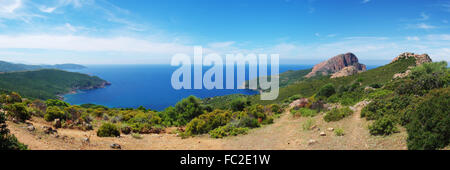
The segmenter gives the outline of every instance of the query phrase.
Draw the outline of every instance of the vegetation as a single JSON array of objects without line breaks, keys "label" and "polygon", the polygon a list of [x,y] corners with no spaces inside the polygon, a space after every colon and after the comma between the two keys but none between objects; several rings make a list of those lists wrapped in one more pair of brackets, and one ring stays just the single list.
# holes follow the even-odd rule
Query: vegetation
[{"label": "vegetation", "polygon": [[305,117],[313,117],[317,115],[319,113],[315,110],[314,110],[306,108],[300,108],[298,109],[294,108],[292,109],[291,110],[291,114],[295,117],[300,117],[298,116]]},{"label": "vegetation", "polygon": [[307,120],[303,123],[302,128],[303,126],[303,130],[307,131],[308,130],[312,130],[312,126],[313,127],[315,123],[314,119],[311,118]]},{"label": "vegetation", "polygon": [[22,103],[15,103],[6,107],[8,111],[8,115],[13,118],[17,119],[19,121],[23,122],[31,118],[31,115],[26,108],[26,106]]},{"label": "vegetation", "polygon": [[99,87],[106,82],[98,77],[77,73],[75,73],[58,70],[48,70],[29,71],[21,72],[16,72],[6,73],[0,74],[0,92],[6,93],[13,92],[17,92],[29,98],[41,99],[45,100],[48,99],[56,99],[58,95],[67,93],[75,89],[87,89],[97,87]]},{"label": "vegetation", "polygon": [[393,133],[395,133],[399,130],[396,128],[396,124],[395,122],[391,116],[385,116],[381,118],[376,120],[373,124],[368,127],[371,134],[374,135],[389,135]]},{"label": "vegetation", "polygon": [[334,134],[337,136],[344,136],[345,134],[343,129],[342,128],[338,128],[334,130]]},{"label": "vegetation", "polygon": [[340,109],[335,108],[325,114],[324,119],[326,122],[337,121],[338,121],[354,113],[353,112],[349,107],[345,107]]},{"label": "vegetation", "polygon": [[111,123],[106,123],[102,125],[101,125],[97,132],[97,136],[102,137],[115,137],[120,136],[120,132],[117,126]]},{"label": "vegetation", "polygon": [[0,72],[9,72],[24,71],[28,71],[48,68],[57,69],[80,69],[85,68],[84,66],[75,64],[67,64],[49,65],[33,65],[17,64],[1,61],[0,62]]},{"label": "vegetation", "polygon": [[0,113],[0,150],[26,150],[27,148],[27,146],[19,142],[15,136],[9,133],[9,129],[7,128],[6,121],[6,116],[4,113]]}]

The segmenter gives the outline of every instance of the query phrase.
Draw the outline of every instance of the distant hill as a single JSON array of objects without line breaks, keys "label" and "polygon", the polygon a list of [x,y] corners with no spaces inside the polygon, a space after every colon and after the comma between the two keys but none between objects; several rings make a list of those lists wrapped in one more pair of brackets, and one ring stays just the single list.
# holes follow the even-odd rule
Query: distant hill
[{"label": "distant hill", "polygon": [[85,89],[91,89],[102,88],[110,84],[106,81],[96,76],[91,76],[84,74],[64,71],[60,70],[52,69],[43,69],[35,71],[24,71],[18,72],[0,73],[0,92],[10,92],[14,91],[19,93],[25,97],[29,98],[46,99],[53,99],[58,98],[58,95],[68,93],[74,90]]},{"label": "distant hill", "polygon": [[365,65],[364,64],[360,64],[357,57],[352,53],[347,53],[345,54],[341,54],[331,58],[328,60],[318,64],[314,66],[311,72],[305,76],[309,78],[318,75],[327,75],[339,72],[340,71],[347,67],[351,67],[357,72],[362,72],[367,70]]},{"label": "distant hill", "polygon": [[2,61],[0,61],[0,72],[8,72],[23,71],[27,71],[43,69],[63,69],[61,70],[70,69],[79,69],[86,68],[86,67],[81,65],[75,64],[67,64],[47,65],[32,65],[18,64]]}]

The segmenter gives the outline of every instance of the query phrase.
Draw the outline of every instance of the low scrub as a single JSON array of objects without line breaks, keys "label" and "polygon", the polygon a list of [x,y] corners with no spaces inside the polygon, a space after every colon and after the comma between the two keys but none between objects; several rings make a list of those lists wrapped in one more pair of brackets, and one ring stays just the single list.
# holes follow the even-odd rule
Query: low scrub
[{"label": "low scrub", "polygon": [[324,119],[327,122],[338,121],[345,118],[346,117],[354,113],[353,112],[349,107],[345,107],[340,109],[335,108],[325,114]]},{"label": "low scrub", "polygon": [[118,127],[115,125],[111,123],[106,123],[102,125],[101,125],[97,132],[97,136],[102,137],[115,137],[120,136],[120,132]]},{"label": "low scrub", "polygon": [[211,131],[209,133],[212,138],[221,138],[229,136],[236,136],[240,134],[245,134],[248,132],[249,128],[242,127],[238,127],[231,125],[233,124],[229,124],[225,126],[222,126]]},{"label": "low scrub", "polygon": [[371,125],[368,127],[369,129],[370,134],[375,135],[389,135],[398,132],[398,130],[396,126],[396,122],[394,120],[391,116],[386,116],[382,118],[377,120]]},{"label": "low scrub", "polygon": [[313,117],[317,115],[319,113],[315,110],[305,108],[301,108],[297,109],[293,108],[295,109],[291,109],[291,114],[295,117]]}]

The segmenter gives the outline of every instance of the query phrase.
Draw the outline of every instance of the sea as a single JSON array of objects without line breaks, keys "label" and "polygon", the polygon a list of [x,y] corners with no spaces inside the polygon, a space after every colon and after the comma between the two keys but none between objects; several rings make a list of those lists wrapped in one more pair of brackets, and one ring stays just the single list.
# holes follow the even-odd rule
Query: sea
[{"label": "sea", "polygon": [[[64,100],[72,105],[89,104],[94,104],[106,106],[112,108],[136,108],[140,106],[150,109],[160,111],[170,106],[174,106],[178,101],[191,95],[193,95],[199,98],[204,98],[234,94],[254,95],[259,93],[257,91],[246,89],[214,89],[210,90],[204,89],[186,89],[176,90],[172,87],[171,80],[172,74],[178,67],[167,65],[87,65],[87,68],[76,70],[67,70],[77,72],[99,77],[113,84],[105,88],[90,90],[79,90],[77,93],[64,95]],[[314,65],[279,65],[279,72],[281,73],[290,70],[298,70],[312,68]],[[237,82],[237,76],[235,76],[235,86],[240,86],[245,82]],[[255,78],[248,76],[248,66],[246,67],[247,73],[246,80]],[[210,69],[206,67],[203,67],[203,73]],[[270,75],[270,67],[268,67],[268,72]],[[375,67],[371,66],[369,69]]]}]

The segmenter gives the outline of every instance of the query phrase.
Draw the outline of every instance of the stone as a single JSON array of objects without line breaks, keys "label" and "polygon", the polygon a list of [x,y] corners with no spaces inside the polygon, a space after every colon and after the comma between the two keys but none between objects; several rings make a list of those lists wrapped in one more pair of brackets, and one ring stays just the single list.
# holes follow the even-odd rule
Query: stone
[{"label": "stone", "polygon": [[334,128],[328,128],[327,130],[332,132],[333,130],[334,132]]},{"label": "stone", "polygon": [[411,70],[408,70],[403,73],[400,73],[394,74],[393,79],[399,79],[404,78],[410,75],[411,74]]},{"label": "stone", "polygon": [[311,139],[308,141],[308,145],[312,145],[317,143],[317,141],[313,139]]},{"label": "stone", "polygon": [[114,143],[109,146],[113,149],[121,149],[121,146],[118,144]]},{"label": "stone", "polygon": [[30,126],[27,126],[28,131],[34,131],[35,129],[36,128],[32,125],[28,125]]},{"label": "stone", "polygon": [[326,133],[324,132],[320,132],[320,136],[326,136]]},{"label": "stone", "polygon": [[[320,74],[325,75],[332,74],[338,72],[347,67],[352,66],[353,66],[356,71],[358,72],[362,72],[367,70],[366,66],[364,64],[360,64],[357,57],[352,53],[347,53],[345,54],[341,54],[334,57],[328,60],[318,64],[314,66],[311,72],[304,77],[308,77],[307,78],[313,77]],[[353,68],[346,68],[352,70]]]},{"label": "stone", "polygon": [[87,143],[91,142],[90,141],[90,139],[88,138],[82,138],[82,142]]},{"label": "stone", "polygon": [[296,108],[300,108],[307,107],[305,106],[309,103],[309,99],[305,98],[301,98],[303,99],[299,99],[294,101],[290,104],[290,107]]},{"label": "stone", "polygon": [[333,74],[332,74],[331,78],[336,78],[349,76],[357,74],[360,72],[355,66],[349,66],[347,67],[346,67],[339,71]]},{"label": "stone", "polygon": [[53,127],[57,129],[57,128],[61,128],[61,120],[59,119],[55,119],[53,123]]}]

